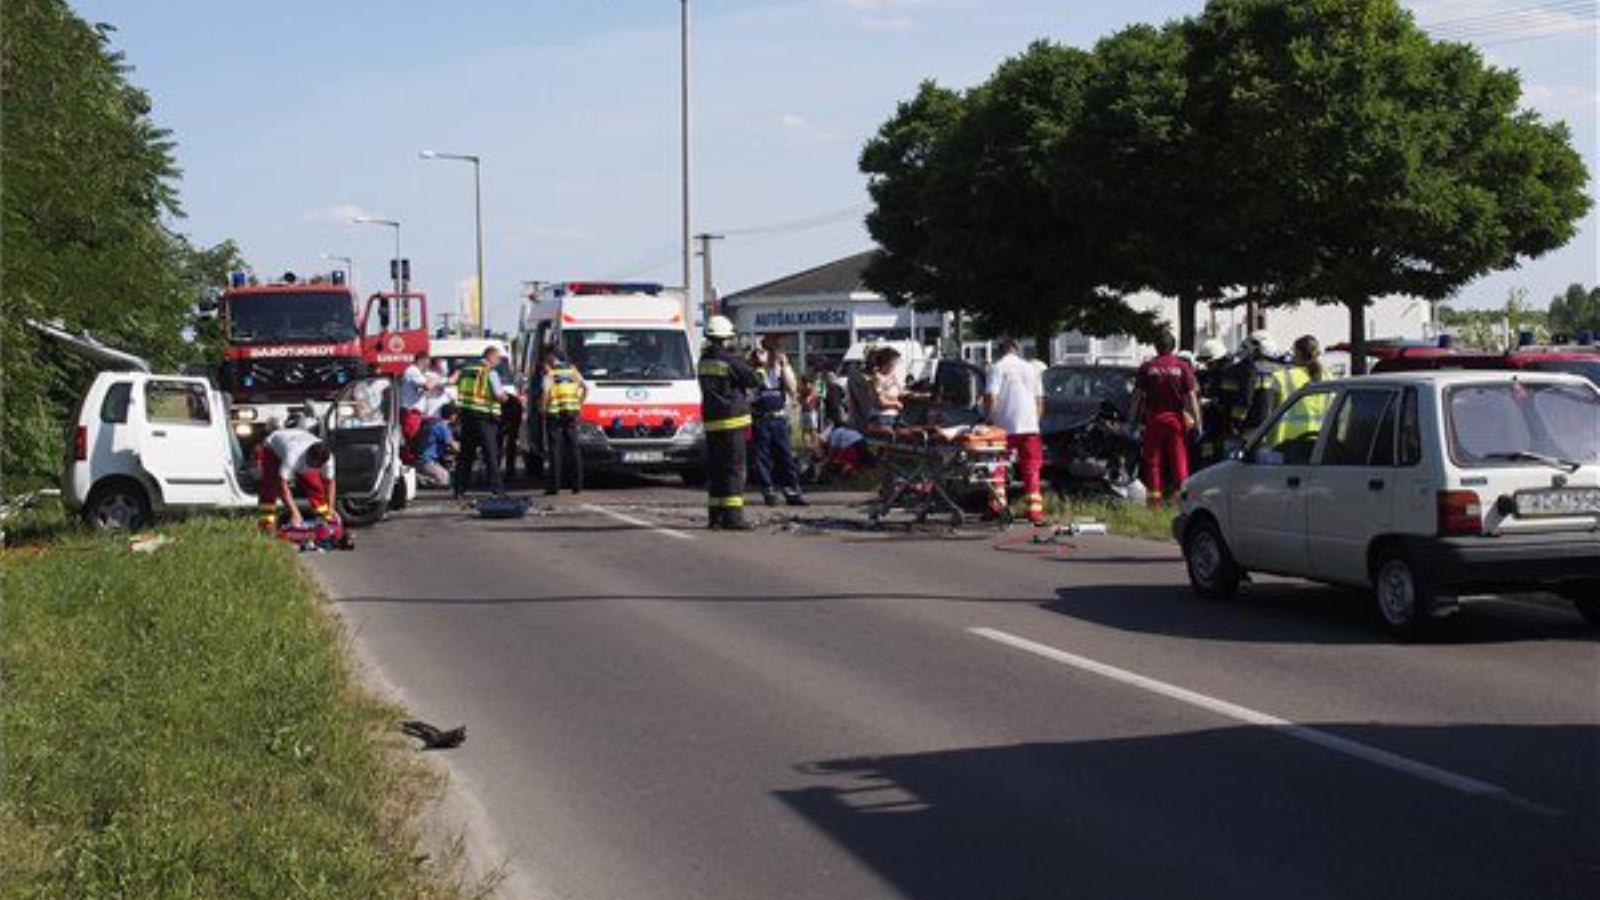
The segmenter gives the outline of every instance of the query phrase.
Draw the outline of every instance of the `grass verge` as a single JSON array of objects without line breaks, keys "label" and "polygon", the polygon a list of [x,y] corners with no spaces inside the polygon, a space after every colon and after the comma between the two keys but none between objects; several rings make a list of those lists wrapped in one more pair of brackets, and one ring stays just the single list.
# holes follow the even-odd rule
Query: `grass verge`
[{"label": "grass verge", "polygon": [[0,673],[5,680],[0,715],[5,765],[0,780],[0,894],[8,898],[57,897],[459,897],[453,871],[420,852],[412,815],[435,785],[419,764],[398,759],[386,733],[396,713],[362,694],[344,668],[339,635],[287,545],[258,539],[245,521],[197,520],[162,527],[175,541],[152,554],[131,553],[126,539],[77,532],[0,554]]},{"label": "grass verge", "polygon": [[1172,538],[1171,523],[1178,510],[1173,507],[1152,509],[1141,503],[1113,502],[1105,499],[1076,497],[1047,493],[1045,497],[1046,515],[1055,522],[1064,523],[1077,519],[1086,519],[1104,522],[1112,534],[1170,542]]}]

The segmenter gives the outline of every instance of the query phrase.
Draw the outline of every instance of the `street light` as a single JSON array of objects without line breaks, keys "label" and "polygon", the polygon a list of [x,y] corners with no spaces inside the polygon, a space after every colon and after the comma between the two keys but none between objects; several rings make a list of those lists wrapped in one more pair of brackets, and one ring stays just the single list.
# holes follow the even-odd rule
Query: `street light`
[{"label": "street light", "polygon": [[682,278],[684,293],[684,308],[685,322],[692,327],[694,320],[692,309],[691,243],[690,128],[690,0],[681,0],[680,28],[681,75],[680,82],[681,162],[682,215],[681,228]]},{"label": "street light", "polygon": [[350,285],[353,290],[356,284],[355,262],[353,257],[347,256],[323,253],[320,258],[334,262],[340,262],[344,264],[346,274]]},{"label": "street light", "polygon": [[440,152],[425,149],[419,154],[422,159],[463,161],[472,163],[474,175],[475,230],[476,244],[476,282],[477,288],[473,300],[474,304],[473,315],[474,321],[480,330],[486,330],[483,312],[483,296],[486,289],[484,275],[483,226],[481,202],[481,159],[478,155]]},{"label": "street light", "polygon": [[394,277],[394,293],[401,293],[401,241],[400,236],[401,222],[395,219],[367,216],[359,216],[351,219],[353,224],[367,224],[393,228],[394,232],[394,261],[392,265],[392,273]]}]

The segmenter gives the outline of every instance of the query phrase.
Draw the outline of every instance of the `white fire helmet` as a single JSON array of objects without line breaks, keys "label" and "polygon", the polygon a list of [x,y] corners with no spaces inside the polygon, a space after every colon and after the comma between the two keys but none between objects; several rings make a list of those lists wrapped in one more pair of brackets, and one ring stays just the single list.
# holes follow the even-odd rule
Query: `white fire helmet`
[{"label": "white fire helmet", "polygon": [[1270,332],[1263,330],[1258,330],[1251,333],[1244,342],[1245,349],[1253,356],[1260,357],[1277,357],[1280,352],[1276,341]]},{"label": "white fire helmet", "polygon": [[1196,358],[1203,363],[1223,358],[1227,355],[1226,345],[1220,339],[1213,337],[1202,342],[1197,351]]},{"label": "white fire helmet", "polygon": [[708,320],[705,333],[708,338],[720,340],[732,339],[735,335],[734,325],[727,317],[720,315],[715,315]]}]

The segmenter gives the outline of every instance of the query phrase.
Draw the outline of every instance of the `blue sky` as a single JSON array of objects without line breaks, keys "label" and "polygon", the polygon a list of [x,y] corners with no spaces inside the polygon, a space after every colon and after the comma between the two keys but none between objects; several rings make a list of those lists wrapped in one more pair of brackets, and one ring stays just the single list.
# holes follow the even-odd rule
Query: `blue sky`
[{"label": "blue sky", "polygon": [[[419,160],[419,149],[478,153],[484,158],[487,277],[491,326],[511,326],[522,279],[637,277],[673,282],[678,278],[677,2],[673,0],[348,0],[314,3],[303,0],[69,0],[84,17],[116,26],[115,44],[134,67],[133,79],[153,95],[156,121],[176,133],[186,219],[179,227],[201,243],[234,238],[261,274],[327,267],[320,254],[353,255],[365,286],[375,287],[393,245],[389,230],[346,223],[360,213],[400,218],[405,251],[436,312],[454,307],[459,284],[474,270],[470,166]],[[696,230],[731,231],[715,248],[716,280],[724,293],[871,246],[859,219],[867,200],[855,163],[860,144],[923,77],[960,87],[980,81],[1004,58],[1041,36],[1083,46],[1131,21],[1161,21],[1199,11],[1204,0],[695,0]],[[1523,72],[1526,105],[1571,123],[1592,172],[1599,173],[1595,32],[1506,12],[1537,0],[1412,0],[1419,21],[1477,30],[1491,61]],[[1463,289],[1463,305],[1497,304],[1514,285],[1542,300],[1573,281],[1597,283],[1597,216],[1591,212],[1578,239],[1560,251]],[[1593,18],[1593,5],[1567,0],[1553,7]],[[805,221],[813,227],[760,229]]]}]

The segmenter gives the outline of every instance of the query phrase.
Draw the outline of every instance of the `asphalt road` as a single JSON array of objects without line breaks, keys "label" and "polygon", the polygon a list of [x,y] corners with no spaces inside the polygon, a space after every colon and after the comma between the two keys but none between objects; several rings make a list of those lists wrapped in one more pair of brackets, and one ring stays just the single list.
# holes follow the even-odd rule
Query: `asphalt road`
[{"label": "asphalt road", "polygon": [[625,486],[572,498],[520,521],[483,521],[448,506],[428,505],[362,533],[357,551],[314,558],[362,649],[418,716],[441,725],[468,724],[469,742],[447,754],[453,772],[528,894],[568,898],[1430,898],[1600,897],[1600,653],[1576,615],[1561,607],[1503,602],[1467,609],[1420,646],[1390,644],[1352,593],[1281,580],[1250,585],[1237,603],[1205,603],[1188,593],[1175,553],[1163,545],[1098,536],[1059,547],[1028,544],[1026,533],[858,532],[847,508],[814,509],[804,523],[730,536],[699,531],[699,496],[664,486]]}]

